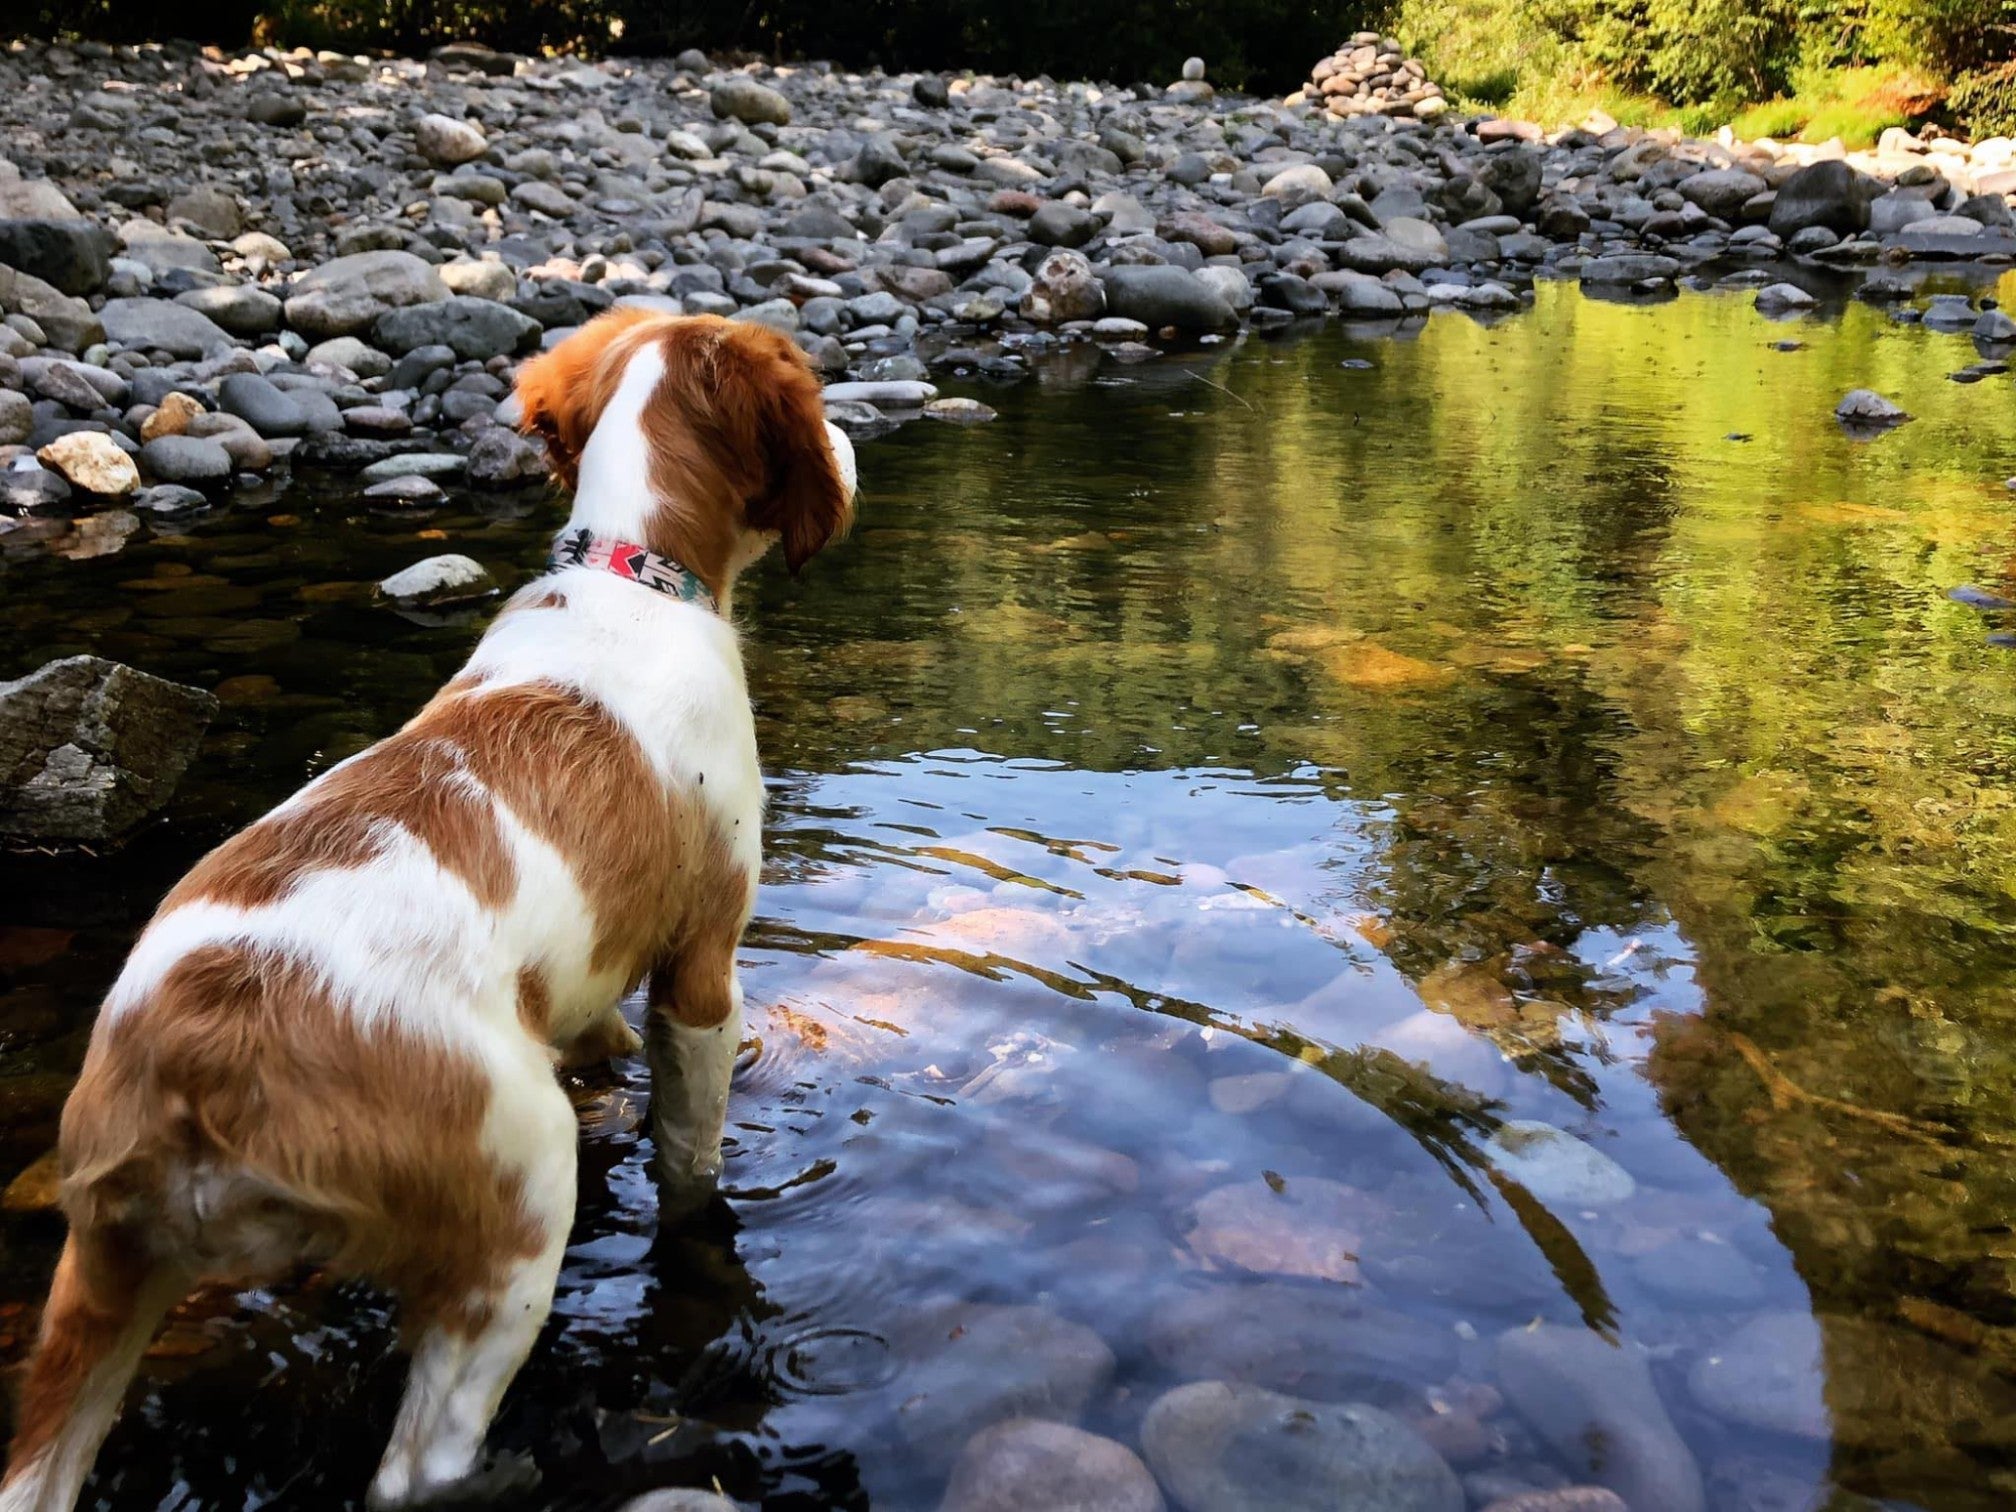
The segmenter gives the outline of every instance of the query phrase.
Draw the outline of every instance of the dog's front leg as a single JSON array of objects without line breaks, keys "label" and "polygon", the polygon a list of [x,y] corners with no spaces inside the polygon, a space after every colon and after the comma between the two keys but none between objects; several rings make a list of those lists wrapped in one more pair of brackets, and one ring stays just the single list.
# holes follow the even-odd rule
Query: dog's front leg
[{"label": "dog's front leg", "polygon": [[652,972],[645,1049],[652,1078],[651,1114],[662,1221],[675,1221],[699,1210],[712,1196],[722,1163],[721,1143],[733,1070],[742,1034],[742,993],[734,970],[734,944],[718,949],[698,948]]}]

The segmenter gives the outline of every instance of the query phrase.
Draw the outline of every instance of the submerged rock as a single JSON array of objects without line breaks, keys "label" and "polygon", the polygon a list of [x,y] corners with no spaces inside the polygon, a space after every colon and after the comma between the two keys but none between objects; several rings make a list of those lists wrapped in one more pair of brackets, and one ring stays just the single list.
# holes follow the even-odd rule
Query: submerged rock
[{"label": "submerged rock", "polygon": [[1320,1403],[1245,1385],[1208,1380],[1175,1388],[1152,1404],[1142,1424],[1141,1440],[1148,1462],[1183,1512],[1463,1512],[1465,1497],[1455,1474],[1423,1439],[1399,1419],[1369,1405]]},{"label": "submerged rock", "polygon": [[1540,1202],[1575,1207],[1599,1207],[1626,1201],[1636,1190],[1635,1180],[1614,1161],[1580,1139],[1541,1121],[1507,1120],[1484,1146],[1484,1152],[1496,1168],[1525,1187]]},{"label": "submerged rock", "polygon": [[939,1512],[1027,1512],[1039,1508],[1062,1512],[1164,1512],[1165,1504],[1152,1474],[1137,1456],[1124,1445],[1064,1424],[1038,1419],[1015,1419],[986,1428],[968,1440],[954,1468]]},{"label": "submerged rock", "polygon": [[93,656],[80,656],[52,662],[26,677],[0,685],[0,835],[41,843],[88,843],[116,840],[169,801],[219,706],[214,696]]},{"label": "submerged rock", "polygon": [[1637,1512],[1704,1512],[1705,1498],[1698,1465],[1672,1423],[1641,1355],[1585,1329],[1546,1324],[1506,1332],[1497,1344],[1498,1384],[1508,1403],[1562,1456],[1574,1473],[1614,1490]]}]

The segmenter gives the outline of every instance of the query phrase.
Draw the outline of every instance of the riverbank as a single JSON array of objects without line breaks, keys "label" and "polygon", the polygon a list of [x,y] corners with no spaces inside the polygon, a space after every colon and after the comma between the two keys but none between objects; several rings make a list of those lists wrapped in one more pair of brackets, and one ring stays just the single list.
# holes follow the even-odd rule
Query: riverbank
[{"label": "riverbank", "polygon": [[[617,301],[760,320],[794,333],[829,379],[836,418],[867,431],[930,409],[937,371],[1018,378],[1032,350],[1095,341],[1123,360],[1152,360],[1161,344],[1312,317],[1399,322],[1445,306],[1484,316],[1521,309],[1536,278],[1577,278],[1592,294],[1654,298],[1695,276],[1775,284],[1812,272],[1862,274],[1865,297],[1905,300],[1934,267],[2016,262],[2016,141],[1924,141],[1893,131],[1871,152],[1616,129],[1547,133],[1519,120],[1454,118],[1430,90],[1401,90],[1363,114],[1335,114],[1317,87],[1299,104],[1216,95],[1199,79],[1150,95],[1083,84],[842,73],[828,67],[716,69],[700,54],[646,61],[530,60],[459,46],[425,61],[18,44],[0,60],[0,312],[0,522],[123,497],[144,513],[184,513],[289,463],[359,472],[384,506],[426,501],[442,478],[508,488],[541,477],[538,454],[505,426],[514,361]],[[1377,37],[1363,37],[1367,79],[1409,77]],[[2016,335],[2001,311],[1970,312],[1991,347]],[[936,411],[948,419],[986,418],[967,400]]]}]

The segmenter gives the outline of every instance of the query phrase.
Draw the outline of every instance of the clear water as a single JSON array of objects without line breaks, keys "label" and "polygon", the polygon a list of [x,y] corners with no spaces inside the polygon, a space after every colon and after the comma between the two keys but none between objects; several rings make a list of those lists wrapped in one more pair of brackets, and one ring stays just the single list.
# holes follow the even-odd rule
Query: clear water
[{"label": "clear water", "polygon": [[[992,1303],[1082,1355],[1088,1328],[1114,1355],[1080,1420],[1127,1443],[1162,1386],[1232,1367],[1305,1395],[1379,1401],[1432,1428],[1460,1468],[1560,1479],[1566,1468],[1493,1388],[1494,1337],[1542,1318],[1638,1344],[1718,1509],[2005,1507],[2016,1494],[2016,660],[1989,640],[2006,626],[1946,595],[2016,575],[2016,410],[2007,376],[1949,383],[1974,350],[1854,304],[1785,326],[1727,294],[1632,307],[1542,285],[1535,310],[1492,327],[1446,316],[1397,341],[1323,329],[1132,367],[1069,354],[1017,389],[971,389],[1002,412],[987,428],[916,425],[863,448],[864,512],[855,538],[794,581],[767,569],[742,608],[773,804],[766,886],[743,960],[752,1011],[723,1208],[694,1227],[659,1233],[640,1127],[641,1067],[582,1078],[582,1212],[553,1321],[493,1435],[544,1473],[524,1505],[603,1510],[652,1485],[712,1484],[765,1507],[934,1508],[959,1440],[1054,1347],[942,1324],[951,1303]],[[116,857],[0,859],[0,1178],[45,1152],[96,1001],[156,896],[207,845],[406,717],[466,654],[482,613],[415,621],[369,603],[368,584],[428,552],[465,550],[514,583],[533,570],[558,514],[544,496],[458,499],[427,517],[376,515],[324,486],[68,560],[75,538],[0,541],[0,677],[85,649],[222,692],[227,708],[166,819]],[[329,1508],[356,1501],[388,1427],[402,1372],[381,1298],[308,1280],[273,1292],[193,1300],[155,1351],[87,1496],[106,1508]],[[1502,1119],[1542,1119],[1596,1146],[1636,1181],[1626,1200],[1590,1206],[1493,1181],[1481,1151]],[[1711,1412],[1688,1384],[1705,1356],[1790,1329],[1788,1424]],[[0,1353],[19,1357],[61,1230],[49,1214],[6,1213],[0,1235]],[[1919,417],[1873,442],[1843,437],[1830,409],[1867,384]],[[1204,1363],[1170,1343],[1177,1319],[1222,1304]]]}]

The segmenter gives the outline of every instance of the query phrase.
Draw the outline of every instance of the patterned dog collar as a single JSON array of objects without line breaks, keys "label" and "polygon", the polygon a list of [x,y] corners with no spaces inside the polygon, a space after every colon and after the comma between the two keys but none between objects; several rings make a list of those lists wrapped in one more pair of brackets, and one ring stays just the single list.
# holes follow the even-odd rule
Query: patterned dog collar
[{"label": "patterned dog collar", "polygon": [[651,552],[641,545],[595,535],[586,528],[565,533],[557,540],[549,562],[549,568],[583,567],[607,571],[659,593],[718,612],[718,606],[710,590],[696,574],[672,558]]}]

